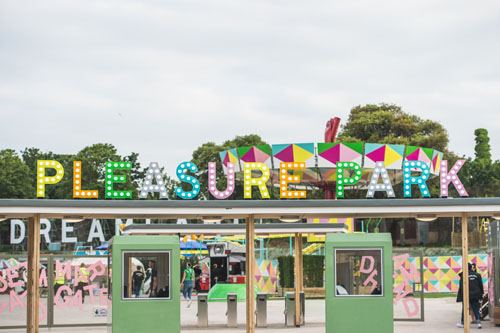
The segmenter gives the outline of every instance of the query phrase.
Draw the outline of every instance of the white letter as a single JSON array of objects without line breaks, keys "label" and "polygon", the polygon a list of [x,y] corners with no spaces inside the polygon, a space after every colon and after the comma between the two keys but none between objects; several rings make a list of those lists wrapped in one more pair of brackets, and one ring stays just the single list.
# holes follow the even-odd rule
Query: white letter
[{"label": "white letter", "polygon": [[102,242],[106,241],[105,240],[103,233],[101,224],[99,220],[95,219],[93,219],[90,229],[88,238],[87,242],[91,243],[94,238],[100,238],[98,239]]},{"label": "white letter", "polygon": [[[115,235],[119,235],[121,234],[120,229],[121,224],[123,224],[123,221],[120,219],[115,219]],[[133,224],[133,219],[127,219],[125,223],[126,226]]]},{"label": "white letter", "polygon": [[65,243],[75,243],[77,242],[77,238],[75,237],[69,237],[68,238],[67,233],[73,232],[73,226],[69,226],[65,220],[62,220],[62,242]]},{"label": "white letter", "polygon": [[47,219],[44,218],[40,220],[41,226],[43,223],[44,227],[45,228],[40,228],[40,233],[41,237],[43,235],[47,244],[50,244],[51,242],[50,238],[49,233],[51,229],[51,222]]},{"label": "white letter", "polygon": [[[19,244],[24,241],[25,235],[25,225],[23,221],[18,219],[11,219],[11,239],[10,243],[13,244]],[[16,237],[16,226],[20,228],[20,235],[17,239]]]}]

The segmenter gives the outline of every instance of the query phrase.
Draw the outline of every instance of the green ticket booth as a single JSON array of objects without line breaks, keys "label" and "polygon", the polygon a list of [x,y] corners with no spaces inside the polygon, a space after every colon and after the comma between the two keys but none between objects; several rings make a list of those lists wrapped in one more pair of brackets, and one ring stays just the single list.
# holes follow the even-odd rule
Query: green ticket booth
[{"label": "green ticket booth", "polygon": [[330,333],[337,332],[355,332],[388,333],[394,332],[393,322],[392,249],[391,235],[387,233],[378,233],[376,234],[327,234],[325,243],[326,259],[326,332]]},{"label": "green ticket booth", "polygon": [[108,269],[109,282],[108,323],[108,332],[117,333],[134,332],[180,332],[180,295],[179,291],[180,275],[180,251],[179,238],[175,236],[114,236],[108,249],[109,262]]}]

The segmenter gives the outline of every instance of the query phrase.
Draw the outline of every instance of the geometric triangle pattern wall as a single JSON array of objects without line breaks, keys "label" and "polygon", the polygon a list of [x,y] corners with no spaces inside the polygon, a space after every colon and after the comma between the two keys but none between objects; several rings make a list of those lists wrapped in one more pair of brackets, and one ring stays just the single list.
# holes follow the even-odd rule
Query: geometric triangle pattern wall
[{"label": "geometric triangle pattern wall", "polygon": [[[458,292],[460,278],[459,274],[462,270],[462,256],[432,256],[430,257],[423,257],[423,267],[424,271],[423,278],[423,285],[425,293],[433,293]],[[488,287],[488,254],[478,254],[476,255],[469,255],[469,262],[476,264],[477,272],[482,275],[483,286],[486,291]],[[405,263],[405,266],[413,265],[418,272],[420,268],[420,257],[409,257]],[[395,287],[404,281],[400,271],[396,272],[394,281]]]},{"label": "geometric triangle pattern wall", "polygon": [[256,287],[259,292],[276,293],[277,287],[278,260],[269,260],[257,259],[255,263],[255,283]]}]

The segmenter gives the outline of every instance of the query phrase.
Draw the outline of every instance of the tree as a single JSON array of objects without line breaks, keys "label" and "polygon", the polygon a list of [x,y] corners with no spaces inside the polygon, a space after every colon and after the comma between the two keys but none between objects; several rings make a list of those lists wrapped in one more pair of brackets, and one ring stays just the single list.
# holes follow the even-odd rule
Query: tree
[{"label": "tree", "polygon": [[8,149],[0,150],[0,198],[29,198],[34,193],[35,189],[34,184],[26,181],[31,175],[29,168],[24,163],[14,150]]},{"label": "tree", "polygon": [[391,104],[382,103],[378,105],[357,106],[351,109],[348,121],[341,128],[337,141],[342,142],[354,142],[377,143],[411,145],[416,146],[433,148],[443,152],[447,152],[448,136],[446,131],[441,124],[434,121],[421,119],[420,117],[403,112],[401,107]]},{"label": "tree", "polygon": [[483,197],[496,196],[500,195],[499,184],[500,186],[500,161],[492,162],[489,141],[490,141],[487,130],[481,128],[474,131],[476,144],[475,147],[475,158],[473,161],[470,157],[467,163],[462,167],[461,174],[463,175],[461,178],[470,197]]}]

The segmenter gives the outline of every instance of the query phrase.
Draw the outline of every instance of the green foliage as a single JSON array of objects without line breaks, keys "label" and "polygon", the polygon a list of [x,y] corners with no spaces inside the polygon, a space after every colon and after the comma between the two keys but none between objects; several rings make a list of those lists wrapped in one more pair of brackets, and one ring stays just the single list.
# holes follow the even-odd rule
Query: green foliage
[{"label": "green foliage", "polygon": [[460,172],[460,177],[464,185],[468,192],[469,196],[474,197],[481,197],[500,196],[500,161],[492,162],[489,141],[488,131],[485,129],[476,129],[475,132],[475,160],[469,159],[462,168]]},{"label": "green foliage", "polygon": [[358,106],[352,108],[347,122],[343,125],[338,137],[337,141],[342,142],[355,142],[378,143],[410,145],[433,148],[443,152],[447,151],[448,137],[446,130],[439,123],[429,120],[424,120],[414,115],[411,115],[402,111],[401,107],[391,104],[372,105]]},{"label": "green foliage", "polygon": [[294,288],[294,256],[279,256],[278,259],[278,272],[280,284],[282,288]]},{"label": "green foliage", "polygon": [[14,151],[10,149],[0,150],[0,198],[28,198],[35,193],[35,183],[25,181],[31,177],[31,173],[28,167],[23,162],[20,157]]},{"label": "green foliage", "polygon": [[[304,287],[323,287],[323,278],[324,256],[318,255],[303,255],[303,277]],[[283,288],[294,288],[294,256],[282,256],[277,258],[279,263],[278,270],[280,285]]]}]

